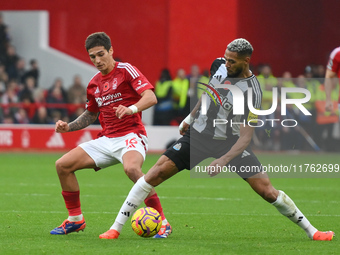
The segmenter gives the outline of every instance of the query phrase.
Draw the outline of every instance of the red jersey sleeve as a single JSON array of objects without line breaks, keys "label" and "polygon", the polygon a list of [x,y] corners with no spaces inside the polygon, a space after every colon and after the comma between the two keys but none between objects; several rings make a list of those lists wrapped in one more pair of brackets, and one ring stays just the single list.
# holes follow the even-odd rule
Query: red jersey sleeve
[{"label": "red jersey sleeve", "polygon": [[336,73],[339,74],[340,68],[340,47],[334,49],[330,55],[330,57],[328,63],[327,68]]},{"label": "red jersey sleeve", "polygon": [[136,67],[131,65],[127,63],[125,63],[127,72],[126,73],[126,80],[129,81],[132,87],[139,95],[144,91],[149,89],[154,90],[154,87],[142,73]]},{"label": "red jersey sleeve", "polygon": [[98,86],[97,86],[94,81],[95,79],[94,77],[89,83],[87,89],[87,99],[86,108],[88,111],[95,112],[99,112],[98,104],[97,103],[94,96],[96,92],[99,92]]}]

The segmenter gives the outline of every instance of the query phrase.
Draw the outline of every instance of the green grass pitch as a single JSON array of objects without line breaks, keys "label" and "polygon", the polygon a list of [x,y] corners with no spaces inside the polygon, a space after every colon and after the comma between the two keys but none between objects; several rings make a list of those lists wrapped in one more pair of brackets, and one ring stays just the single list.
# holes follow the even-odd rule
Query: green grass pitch
[{"label": "green grass pitch", "polygon": [[[51,236],[48,231],[61,224],[67,215],[54,163],[62,154],[14,153],[2,153],[0,157],[0,254],[174,254],[178,255],[183,254],[339,254],[340,247],[337,235],[331,242],[314,242],[309,240],[303,230],[278,213],[276,209],[253,192],[245,181],[239,178],[191,178],[189,171],[184,171],[156,188],[166,215],[173,228],[173,234],[167,239],[141,238],[134,233],[129,221],[125,226],[118,240],[100,240],[98,235],[108,230],[113,222],[120,207],[132,185],[124,173],[120,164],[95,173],[93,170],[78,171],[77,175],[80,185],[82,208],[87,224],[85,231],[64,236]],[[272,182],[275,187],[285,191],[314,225],[321,230],[333,230],[336,234],[340,233],[340,178],[273,178]],[[258,154],[260,161],[264,164],[272,162],[273,164],[293,162],[297,164],[316,162],[339,163],[339,154],[306,154],[296,155],[270,154]],[[148,155],[142,171],[147,171],[158,159],[160,155]]]}]

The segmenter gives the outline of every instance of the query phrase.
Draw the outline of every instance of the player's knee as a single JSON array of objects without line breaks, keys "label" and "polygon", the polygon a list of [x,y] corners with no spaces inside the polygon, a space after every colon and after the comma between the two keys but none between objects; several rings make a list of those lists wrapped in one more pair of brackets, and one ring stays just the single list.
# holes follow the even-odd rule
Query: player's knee
[{"label": "player's knee", "polygon": [[140,168],[139,167],[131,166],[128,166],[124,167],[124,170],[127,176],[135,183],[136,183],[139,178],[143,176],[143,174]]},{"label": "player's knee", "polygon": [[276,200],[278,195],[278,191],[276,189],[271,186],[272,187],[267,187],[264,189],[263,190],[260,195],[267,201],[271,203],[275,202]]},{"label": "player's knee", "polygon": [[65,166],[64,160],[63,162],[62,158],[58,159],[55,163],[55,165],[57,172],[58,175],[61,175],[69,173],[69,169]]}]

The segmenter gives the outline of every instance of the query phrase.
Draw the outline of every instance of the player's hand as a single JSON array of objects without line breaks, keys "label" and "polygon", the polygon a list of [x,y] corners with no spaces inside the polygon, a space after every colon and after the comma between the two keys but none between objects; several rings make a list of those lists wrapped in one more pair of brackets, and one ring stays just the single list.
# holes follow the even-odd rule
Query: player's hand
[{"label": "player's hand", "polygon": [[55,125],[55,132],[60,133],[64,133],[69,131],[69,127],[68,123],[65,122],[61,120],[58,120]]},{"label": "player's hand", "polygon": [[194,120],[194,119],[191,115],[190,113],[180,124],[179,126],[179,130],[181,135],[184,135],[185,133],[188,129],[191,124]]},{"label": "player's hand", "polygon": [[223,167],[226,166],[227,162],[221,158],[218,158],[211,162],[211,163],[208,167],[208,174],[211,176],[209,177],[213,177],[220,173]]},{"label": "player's hand", "polygon": [[119,107],[113,107],[113,108],[116,112],[116,117],[117,115],[118,119],[120,119],[125,115],[132,115],[133,113],[131,109],[125,106],[121,105],[117,106]]},{"label": "player's hand", "polygon": [[332,112],[334,112],[333,108],[333,104],[331,100],[327,101],[329,100],[326,100],[325,111]]},{"label": "player's hand", "polygon": [[190,125],[183,120],[179,126],[179,131],[181,135],[184,135],[190,126]]}]

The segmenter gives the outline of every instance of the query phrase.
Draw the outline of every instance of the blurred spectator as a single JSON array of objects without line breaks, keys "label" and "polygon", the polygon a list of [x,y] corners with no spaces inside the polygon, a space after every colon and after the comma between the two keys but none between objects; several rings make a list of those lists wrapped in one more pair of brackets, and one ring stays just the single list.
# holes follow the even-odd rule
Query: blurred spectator
[{"label": "blurred spectator", "polygon": [[198,81],[199,81],[201,77],[199,65],[195,64],[191,66],[191,71],[189,75],[187,77],[189,81],[189,85],[188,96],[190,99],[191,106],[194,107],[198,101],[197,90]]},{"label": "blurred spectator", "polygon": [[14,118],[12,115],[13,114],[5,114],[3,118],[3,124],[13,124],[15,123]]},{"label": "blurred spectator", "polygon": [[25,73],[23,78],[24,80],[28,77],[33,77],[35,80],[35,88],[38,87],[39,83],[39,77],[40,73],[38,63],[36,59],[31,59],[29,65],[30,63],[30,67],[29,70]]},{"label": "blurred spectator", "polygon": [[6,71],[9,77],[9,79],[15,79],[17,76],[17,61],[19,60],[19,56],[18,56],[15,48],[13,45],[9,45],[7,48],[6,60],[5,61]]},{"label": "blurred spectator", "polygon": [[65,106],[58,107],[57,104],[66,104],[67,102],[67,95],[62,82],[61,78],[57,78],[51,88],[49,89],[47,97],[46,102],[50,104],[54,104],[53,106],[48,109],[48,112],[49,116],[54,117],[51,115],[57,115],[56,111],[57,112],[58,112],[61,117],[60,119],[64,118],[67,114],[67,108],[65,108]]},{"label": "blurred spectator", "polygon": [[[299,110],[295,105],[287,104],[287,112],[288,118],[295,119],[302,128],[313,138],[315,134],[315,108],[314,104],[315,100],[315,93],[311,93],[311,97],[309,101],[302,105],[313,115],[306,115]],[[308,149],[307,141],[302,137],[300,133],[295,133],[297,134],[291,136],[296,140],[295,143],[295,148],[300,150],[304,149]],[[295,79],[296,87],[306,89],[308,85],[308,81],[304,75],[300,75]],[[287,96],[291,99],[300,99],[306,96],[302,93],[288,93]],[[291,128],[291,132],[299,131],[298,128],[295,130]]]},{"label": "blurred spectator", "polygon": [[32,77],[27,77],[25,81],[24,82],[24,87],[22,91],[20,91],[19,96],[21,102],[29,103],[33,103],[34,101],[33,95],[35,88],[35,79]]},{"label": "blurred spectator", "polygon": [[67,97],[67,93],[63,85],[63,80],[59,77],[60,78],[56,78],[53,84],[49,90],[48,91],[48,95],[46,96],[50,96],[54,89],[55,88],[60,88],[63,100],[66,102],[68,101]]},{"label": "blurred spectator", "polygon": [[289,71],[285,71],[287,72],[284,72],[281,79],[278,79],[278,87],[282,88],[283,87],[296,87],[296,86],[293,81],[291,73]]},{"label": "blurred spectator", "polygon": [[263,64],[260,69],[259,74],[257,78],[261,86],[262,91],[263,95],[262,108],[265,110],[270,109],[272,102],[273,96],[272,92],[272,88],[277,86],[278,81],[276,77],[272,74],[272,70],[270,65],[268,64]]},{"label": "blurred spectator", "polygon": [[[197,81],[199,82],[197,85],[197,101],[200,98],[206,87],[204,85],[200,84],[200,83],[207,84],[209,83],[209,72],[206,68],[205,70],[203,70],[202,74],[199,80]],[[191,103],[192,107],[193,106],[195,105]]]},{"label": "blurred spectator", "polygon": [[[314,75],[312,66],[309,65],[305,67],[304,74],[306,81],[305,80],[306,86],[306,87],[311,93],[311,94],[315,96],[317,88],[321,85],[320,79],[313,77],[316,75]],[[313,102],[314,104],[314,101]]]},{"label": "blurred spectator", "polygon": [[189,114],[190,110],[190,103],[188,99],[189,81],[186,77],[186,73],[184,69],[180,68],[182,69],[178,69],[176,78],[173,81],[173,95],[174,107],[177,113],[176,114],[176,121],[172,124],[176,125],[178,124]]},{"label": "blurred spectator", "polygon": [[[270,121],[265,121],[268,119],[282,119],[279,112],[280,108],[277,107],[276,111],[270,115],[262,116],[258,116],[265,124],[261,128],[257,128],[256,131],[260,141],[263,143],[263,147],[267,150],[280,150],[280,138],[281,126],[275,123],[272,124]],[[272,74],[272,70],[270,64],[261,64],[259,67],[259,74],[257,77],[259,82],[261,86],[263,96],[262,99],[262,109],[266,110],[270,109],[273,103],[273,87],[277,87],[278,81],[276,77]]]},{"label": "blurred spectator", "polygon": [[339,120],[338,100],[339,88],[334,83],[331,94],[331,99],[333,103],[333,111],[326,111],[326,100],[325,87],[323,83],[317,89],[315,105],[316,109],[316,125],[315,132],[316,130],[315,140],[320,148],[326,151],[334,151],[336,146],[334,145],[333,132],[334,126]]},{"label": "blurred spectator", "polygon": [[4,63],[6,60],[7,48],[10,41],[10,37],[9,37],[7,25],[4,22],[2,13],[0,13],[0,63]]},{"label": "blurred spectator", "polygon": [[85,104],[86,102],[86,89],[84,85],[83,86],[81,78],[79,75],[75,75],[74,78],[73,83],[68,90],[68,102],[72,104]]},{"label": "blurred spectator", "polygon": [[5,65],[0,63],[0,96],[3,95],[3,94],[6,90],[6,86],[8,82],[8,76],[5,70]]},{"label": "blurred spectator", "polygon": [[8,104],[10,104],[19,102],[19,99],[17,95],[18,87],[18,85],[16,81],[15,80],[11,80],[8,84],[7,88],[5,92],[1,97],[1,100],[3,111],[4,116],[11,116],[13,117],[17,110],[17,107],[13,107]]},{"label": "blurred spectator", "polygon": [[33,98],[35,103],[39,103],[41,104],[46,103],[46,91],[44,89],[40,88],[36,88],[33,93]]},{"label": "blurred spectator", "polygon": [[50,122],[48,115],[48,114],[47,110],[45,106],[40,106],[36,111],[34,116],[32,120],[32,123],[35,124],[49,124]]},{"label": "blurred spectator", "polygon": [[30,123],[29,118],[25,109],[21,108],[19,108],[17,112],[14,115],[15,123],[18,124],[28,124]]},{"label": "blurred spectator", "polygon": [[17,69],[16,73],[16,77],[15,78],[19,83],[23,84],[25,81],[26,65],[26,63],[24,58],[19,58],[17,62],[16,69]]},{"label": "blurred spectator", "polygon": [[155,90],[155,94],[157,98],[157,103],[154,108],[154,112],[153,125],[170,125],[170,121],[173,119],[174,115],[174,111],[172,97],[172,91],[173,93],[172,84],[172,78],[169,70],[165,68],[161,72],[159,80],[156,83]]},{"label": "blurred spectator", "polygon": [[314,78],[317,78],[321,80],[319,80],[322,84],[323,82],[323,80],[325,76],[325,66],[320,64],[318,65],[317,65],[315,69]]}]

